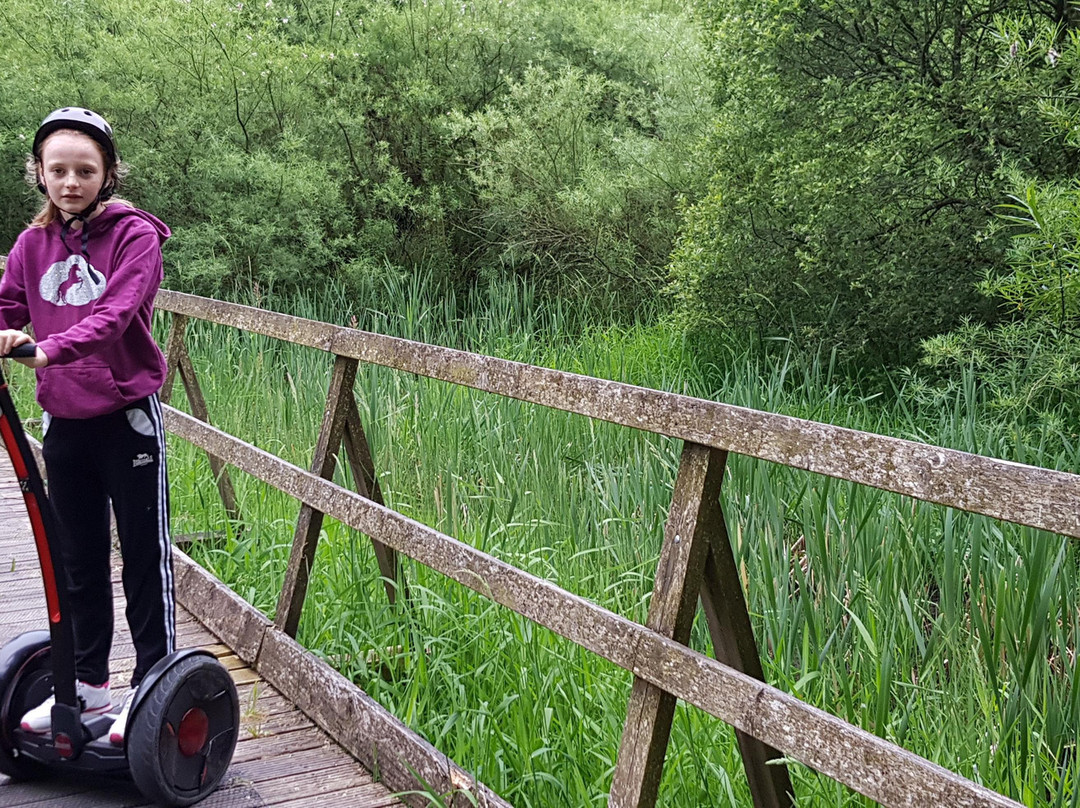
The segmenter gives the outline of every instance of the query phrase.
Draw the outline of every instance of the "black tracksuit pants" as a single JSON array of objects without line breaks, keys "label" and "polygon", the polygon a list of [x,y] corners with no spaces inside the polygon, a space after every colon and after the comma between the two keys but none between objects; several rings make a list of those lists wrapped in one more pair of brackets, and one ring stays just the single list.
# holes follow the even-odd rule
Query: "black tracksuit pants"
[{"label": "black tracksuit pants", "polygon": [[157,394],[105,415],[87,419],[48,418],[43,443],[49,497],[55,513],[73,622],[77,678],[95,686],[109,680],[109,660],[114,628],[111,576],[109,508],[111,500],[123,561],[122,581],[127,602],[126,615],[136,649],[136,664],[130,684],[136,686],[154,663],[175,649],[175,615],[164,426]]}]

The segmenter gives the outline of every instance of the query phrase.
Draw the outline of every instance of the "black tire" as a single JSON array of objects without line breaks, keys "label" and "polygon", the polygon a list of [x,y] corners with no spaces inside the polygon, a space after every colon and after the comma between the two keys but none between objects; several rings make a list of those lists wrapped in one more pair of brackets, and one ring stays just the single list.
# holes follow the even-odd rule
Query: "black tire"
[{"label": "black tire", "polygon": [[35,652],[4,681],[0,683],[0,772],[16,780],[28,780],[41,778],[48,770],[43,764],[19,755],[15,745],[13,733],[19,726],[23,715],[52,695],[52,673],[50,647],[46,645]]},{"label": "black tire", "polygon": [[225,668],[210,656],[198,655],[183,658],[150,685],[151,689],[136,705],[126,732],[127,757],[132,778],[144,796],[166,806],[189,806],[210,794],[217,786],[228,769],[238,737],[239,723],[239,701],[235,685]]}]

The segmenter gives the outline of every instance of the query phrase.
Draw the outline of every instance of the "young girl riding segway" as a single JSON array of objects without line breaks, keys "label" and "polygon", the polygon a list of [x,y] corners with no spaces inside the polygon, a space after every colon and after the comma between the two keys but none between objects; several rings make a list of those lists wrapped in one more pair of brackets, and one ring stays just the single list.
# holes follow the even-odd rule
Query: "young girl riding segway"
[{"label": "young girl riding segway", "polygon": [[[228,767],[238,736],[238,697],[229,673],[210,655],[197,649],[177,652],[164,429],[158,393],[166,374],[165,360],[150,331],[153,303],[163,276],[161,246],[171,233],[159,219],[113,196],[124,171],[110,125],[99,114],[76,106],[51,112],[36,132],[27,173],[46,198],[41,210],[12,246],[0,284],[0,357],[15,351],[30,354],[19,360],[37,370],[37,400],[44,411],[43,453],[49,485],[46,494],[0,373],[0,428],[27,500],[49,603],[50,631],[22,634],[0,649],[0,772],[15,777],[36,776],[54,764],[107,774],[130,774],[145,795],[165,805],[190,805],[213,791]],[[128,693],[114,706],[110,691],[109,658],[113,637],[110,507],[115,519],[122,559],[126,614],[137,655]],[[22,329],[32,324],[37,345]]]}]

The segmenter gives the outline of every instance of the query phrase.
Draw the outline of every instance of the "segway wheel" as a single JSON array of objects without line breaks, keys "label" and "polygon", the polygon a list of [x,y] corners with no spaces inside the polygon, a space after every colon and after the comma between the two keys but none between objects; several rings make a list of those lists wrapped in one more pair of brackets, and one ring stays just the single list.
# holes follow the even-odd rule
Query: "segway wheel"
[{"label": "segway wheel", "polygon": [[[16,664],[9,667],[5,666],[0,678],[0,772],[16,780],[38,779],[48,771],[44,765],[19,754],[13,734],[20,724],[23,715],[52,695],[52,674],[50,648],[47,639],[21,655]],[[39,632],[47,638],[48,632]]]},{"label": "segway wheel", "polygon": [[198,655],[181,659],[160,678],[151,684],[151,689],[137,704],[126,733],[127,757],[132,778],[144,796],[166,806],[189,806],[204,798],[216,788],[230,764],[238,737],[239,723],[239,701],[235,685],[225,668],[211,656]]}]

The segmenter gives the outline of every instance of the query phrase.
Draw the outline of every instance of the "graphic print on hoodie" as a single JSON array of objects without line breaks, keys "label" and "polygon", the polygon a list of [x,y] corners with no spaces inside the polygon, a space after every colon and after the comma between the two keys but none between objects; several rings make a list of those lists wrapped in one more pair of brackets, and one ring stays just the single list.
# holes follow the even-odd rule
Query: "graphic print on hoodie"
[{"label": "graphic print on hoodie", "polygon": [[103,275],[95,270],[82,255],[73,255],[64,261],[54,263],[43,275],[39,285],[39,291],[42,299],[59,306],[68,305],[81,306],[100,298],[106,289],[106,281]]},{"label": "graphic print on hoodie", "polygon": [[36,341],[49,360],[47,367],[38,369],[37,399],[45,411],[62,418],[86,418],[105,414],[160,390],[165,374],[165,358],[151,335],[151,307],[163,277],[161,246],[170,234],[169,228],[152,214],[121,204],[112,204],[90,222],[86,256],[79,253],[80,238],[68,239],[71,249],[61,240],[59,220],[43,228],[28,228],[19,237],[8,256],[0,287],[0,328],[19,328],[33,322]]}]

